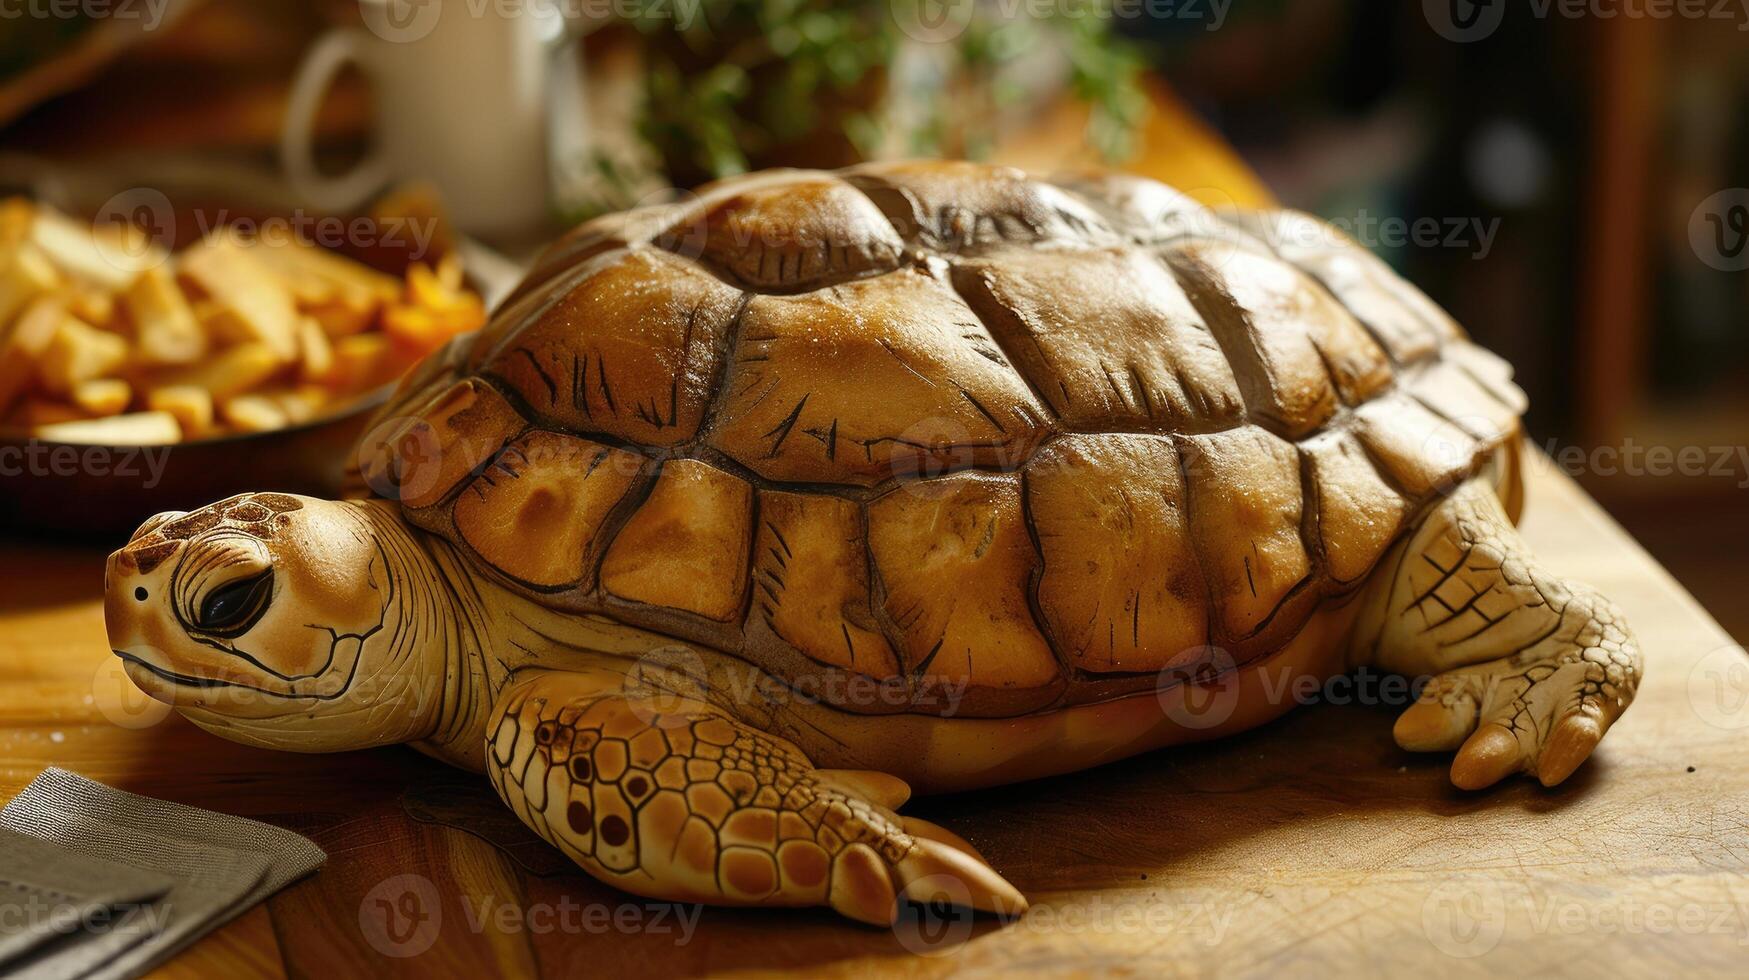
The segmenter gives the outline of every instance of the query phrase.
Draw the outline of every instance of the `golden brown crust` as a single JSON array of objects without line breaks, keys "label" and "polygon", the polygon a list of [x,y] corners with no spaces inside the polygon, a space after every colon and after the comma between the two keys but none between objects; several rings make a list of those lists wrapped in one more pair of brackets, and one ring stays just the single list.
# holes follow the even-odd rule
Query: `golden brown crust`
[{"label": "golden brown crust", "polygon": [[1311,563],[1301,536],[1303,505],[1299,458],[1294,446],[1259,427],[1251,426],[1222,433],[1181,438],[1179,451],[1189,498],[1191,535],[1210,589],[1219,637],[1242,638],[1251,636],[1275,613],[1291,590],[1311,574]]},{"label": "golden brown crust", "polygon": [[1050,184],[1030,179],[1020,170],[958,161],[902,161],[861,165],[845,171],[845,178],[865,193],[884,212],[905,239],[942,251],[968,251],[989,245],[1057,240],[1081,243],[1108,243],[1118,238],[1088,203]]},{"label": "golden brown crust", "polygon": [[575,431],[599,433],[655,448],[679,445],[695,438],[718,377],[723,341],[741,302],[740,293],[682,260],[657,251],[619,253],[519,329],[505,336],[480,369],[518,393],[538,419]]},{"label": "golden brown crust", "polygon": [[1315,495],[1318,535],[1315,545],[1322,550],[1325,570],[1338,583],[1356,582],[1372,568],[1399,533],[1410,514],[1410,502],[1382,478],[1352,432],[1340,431],[1320,435],[1300,445],[1307,462],[1306,476]]},{"label": "golden brown crust", "polygon": [[[911,162],[748,175],[702,188],[696,198],[594,220],[551,248],[485,331],[426,367],[392,402],[424,439],[391,439],[360,461],[364,476],[418,476],[402,500],[413,522],[476,549],[504,583],[559,609],[617,617],[631,625],[725,650],[849,710],[1005,715],[1147,689],[1218,645],[1242,665],[1283,647],[1323,602],[1355,591],[1413,517],[1497,455],[1525,406],[1504,362],[1468,342],[1451,318],[1357,244],[1305,214],[1223,215],[1145,179],[1110,175],[1043,182],[1007,169],[960,163]],[[533,430],[637,457],[636,477],[613,487],[555,472],[466,503],[508,442]],[[873,678],[880,697],[842,697],[822,681]],[[933,695],[966,684],[951,702]]]},{"label": "golden brown crust", "polygon": [[1304,273],[1277,258],[1231,242],[1196,240],[1168,247],[1166,255],[1194,303],[1226,351],[1253,417],[1291,438],[1300,438],[1329,423],[1341,405],[1357,405],[1376,395],[1393,380],[1390,364],[1383,350],[1350,314]]},{"label": "golden brown crust", "polygon": [[742,613],[748,588],[748,561],[752,538],[753,490],[745,481],[696,460],[680,459],[666,462],[647,499],[634,511],[605,553],[600,574],[603,592],[615,598],[678,610],[726,623]]},{"label": "golden brown crust", "polygon": [[1163,433],[1204,431],[1236,425],[1244,416],[1244,404],[1225,354],[1164,264],[1147,253],[1124,248],[1077,252],[1013,251],[994,258],[964,262],[955,269],[955,284],[1067,430],[1087,432],[1136,431]]},{"label": "golden brown crust", "polygon": [[1038,584],[1038,606],[1050,634],[1075,668],[1094,673],[1158,671],[1167,666],[1200,659],[1209,637],[1209,595],[1187,527],[1186,503],[1177,450],[1170,438],[1139,435],[1088,435],[1063,438],[1039,454],[1025,470],[1026,505],[1037,537],[1044,568]]},{"label": "golden brown crust", "polygon": [[907,668],[930,695],[962,691],[1000,700],[1015,712],[1050,704],[1062,679],[1056,658],[1033,617],[1027,598],[1038,561],[1022,511],[1019,476],[969,472],[894,489],[869,505],[869,541],[875,568],[885,589],[884,610],[901,633]]},{"label": "golden brown crust", "polygon": [[512,438],[526,427],[526,422],[494,387],[477,379],[467,379],[450,386],[419,411],[401,420],[364,466],[365,477],[378,492],[394,488],[404,506],[412,510],[427,508],[446,498],[471,473],[488,462]]},{"label": "golden brown crust", "polygon": [[697,203],[680,211],[676,221],[654,240],[657,245],[682,255],[695,256],[734,280],[765,291],[793,291],[852,276],[891,271],[899,265],[904,245],[891,224],[866,196],[833,175],[780,172],[766,178],[725,185],[716,193],[707,191]]},{"label": "golden brown crust", "polygon": [[924,272],[908,269],[796,296],[754,296],[742,317],[737,352],[726,379],[723,402],[708,443],[768,479],[785,482],[872,485],[891,478],[983,465],[1010,468],[1025,459],[1048,430],[1041,407],[977,318],[949,286]]},{"label": "golden brown crust", "polygon": [[605,542],[600,532],[645,471],[641,456],[566,434],[536,430],[508,445],[469,485],[455,501],[453,516],[458,534],[480,560],[518,582],[540,590],[563,590],[583,583]]},{"label": "golden brown crust", "polygon": [[898,658],[873,615],[862,509],[856,502],[825,495],[764,491],[759,496],[759,525],[755,547],[753,619],[775,638],[818,664],[886,680],[900,675]]}]

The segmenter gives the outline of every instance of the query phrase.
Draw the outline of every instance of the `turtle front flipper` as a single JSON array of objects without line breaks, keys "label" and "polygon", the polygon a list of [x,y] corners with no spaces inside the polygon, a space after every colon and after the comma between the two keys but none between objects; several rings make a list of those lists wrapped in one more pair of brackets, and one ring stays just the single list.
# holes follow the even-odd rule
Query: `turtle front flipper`
[{"label": "turtle front flipper", "polygon": [[1614,604],[1588,586],[1552,574],[1540,564],[1510,522],[1490,486],[1473,479],[1431,509],[1375,583],[1369,615],[1378,666],[1414,677],[1431,676],[1418,701],[1400,716],[1393,731],[1399,746],[1412,751],[1457,751],[1450,778],[1461,789],[1480,789],[1518,771],[1535,774],[1546,787],[1564,781],[1591,753],[1607,729],[1631,703],[1643,671],[1642,654]]},{"label": "turtle front flipper", "polygon": [[617,673],[539,672],[502,692],[488,727],[487,770],[498,793],[525,823],[600,880],[633,893],[664,900],[730,905],[828,906],[849,917],[881,926],[894,922],[898,901],[947,902],[1010,916],[1026,910],[1025,899],[951,831],[893,813],[910,794],[904,782],[880,772],[816,769],[792,743],[745,725],[700,699],[650,689]]}]

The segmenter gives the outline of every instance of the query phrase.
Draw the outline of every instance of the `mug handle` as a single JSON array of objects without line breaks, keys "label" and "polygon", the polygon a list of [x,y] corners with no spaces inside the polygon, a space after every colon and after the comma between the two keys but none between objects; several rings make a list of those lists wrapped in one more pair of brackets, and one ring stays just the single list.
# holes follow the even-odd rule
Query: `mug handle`
[{"label": "mug handle", "polygon": [[354,209],[387,183],[388,172],[379,149],[346,173],[332,177],[318,171],[313,148],[317,114],[336,76],[349,62],[368,69],[362,32],[342,27],[322,35],[311,48],[300,67],[292,86],[279,144],[281,164],[294,190],[316,207],[336,212]]}]

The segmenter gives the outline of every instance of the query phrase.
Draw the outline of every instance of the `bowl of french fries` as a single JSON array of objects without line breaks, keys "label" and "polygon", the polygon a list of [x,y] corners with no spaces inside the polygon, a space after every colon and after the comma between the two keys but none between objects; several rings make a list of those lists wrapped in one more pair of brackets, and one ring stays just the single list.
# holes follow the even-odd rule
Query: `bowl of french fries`
[{"label": "bowl of french fries", "polygon": [[240,226],[181,223],[201,230],[191,241],[159,241],[132,223],[84,221],[39,201],[16,196],[0,202],[0,526],[48,532],[102,535],[123,532],[158,510],[189,508],[246,489],[330,494],[338,484],[348,449],[401,375],[433,349],[485,323],[485,303],[453,246],[420,255],[355,255],[292,235],[243,234]]}]

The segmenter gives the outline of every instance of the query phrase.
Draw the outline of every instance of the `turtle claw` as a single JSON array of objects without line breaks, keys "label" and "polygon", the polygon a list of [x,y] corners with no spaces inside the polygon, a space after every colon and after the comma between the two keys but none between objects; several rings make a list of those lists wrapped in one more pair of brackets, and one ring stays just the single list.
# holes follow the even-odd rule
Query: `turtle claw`
[{"label": "turtle claw", "polygon": [[1477,731],[1466,740],[1454,759],[1450,772],[1451,783],[1460,789],[1477,790],[1490,786],[1523,767],[1523,752],[1518,738],[1502,724],[1490,723]]},{"label": "turtle claw", "polygon": [[1562,783],[1592,754],[1621,704],[1610,710],[1596,677],[1604,672],[1590,652],[1569,647],[1564,651],[1537,655],[1535,650],[1504,660],[1460,669],[1437,677],[1425,689],[1420,700],[1400,715],[1393,729],[1394,740],[1405,750],[1423,752],[1457,750],[1450,772],[1452,784],[1467,791],[1485,788],[1518,771],[1535,775],[1545,787]]},{"label": "turtle claw", "polygon": [[1603,737],[1603,730],[1596,720],[1582,713],[1576,713],[1563,718],[1545,744],[1535,772],[1543,786],[1554,786],[1565,780],[1588,758]]}]

